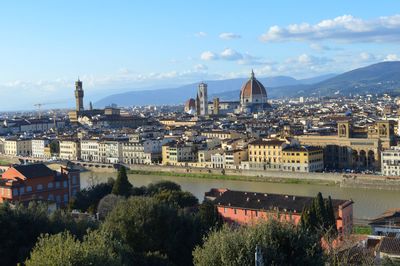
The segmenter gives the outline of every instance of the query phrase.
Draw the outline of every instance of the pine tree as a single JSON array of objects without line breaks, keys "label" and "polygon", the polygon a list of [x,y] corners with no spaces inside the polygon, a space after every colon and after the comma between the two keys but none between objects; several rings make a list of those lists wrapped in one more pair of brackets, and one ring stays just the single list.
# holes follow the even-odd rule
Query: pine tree
[{"label": "pine tree", "polygon": [[118,172],[118,175],[116,180],[113,186],[112,193],[116,195],[119,195],[127,197],[128,196],[131,194],[132,187],[133,187],[131,183],[129,182],[126,171],[125,167],[121,166]]}]

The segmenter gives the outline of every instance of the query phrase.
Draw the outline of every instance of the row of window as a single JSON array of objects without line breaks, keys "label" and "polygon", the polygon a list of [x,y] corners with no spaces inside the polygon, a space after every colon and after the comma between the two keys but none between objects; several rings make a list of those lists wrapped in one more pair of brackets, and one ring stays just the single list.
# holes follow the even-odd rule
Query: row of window
[{"label": "row of window", "polygon": [[[244,215],[247,216],[248,216],[248,211],[246,208],[244,211]],[[235,208],[232,210],[234,211],[234,215],[237,215],[237,209]],[[258,212],[256,209],[255,213],[255,217],[258,217]],[[227,208],[224,207],[224,213],[226,213],[227,209]]]},{"label": "row of window", "polygon": [[[13,189],[13,196],[22,195],[26,193],[31,193],[33,190],[32,186],[21,186],[21,187]],[[61,188],[61,184],[60,181],[56,181],[55,183],[51,182],[50,181],[47,185],[47,189],[53,189],[55,185],[56,190],[57,189]],[[41,184],[37,184],[36,187],[36,191],[42,191],[43,189],[43,185]],[[66,180],[62,182],[63,188],[67,188],[68,186],[68,184]],[[76,181],[76,176],[75,179]]]}]

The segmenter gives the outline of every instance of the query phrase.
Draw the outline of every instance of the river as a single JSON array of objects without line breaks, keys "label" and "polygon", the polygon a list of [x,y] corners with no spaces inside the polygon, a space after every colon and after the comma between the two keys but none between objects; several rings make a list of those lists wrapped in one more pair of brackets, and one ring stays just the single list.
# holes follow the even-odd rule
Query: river
[{"label": "river", "polygon": [[[354,217],[360,219],[369,219],[375,217],[390,208],[400,208],[400,191],[375,190],[371,189],[343,188],[337,186],[302,184],[295,184],[273,183],[227,180],[209,179],[186,177],[162,176],[140,175],[128,175],[131,183],[135,186],[144,186],[162,180],[169,180],[180,184],[183,190],[191,191],[201,202],[204,197],[204,193],[212,188],[228,188],[234,190],[261,192],[305,196],[316,196],[318,192],[322,193],[324,197],[330,196],[335,199],[352,199],[354,202]],[[108,177],[116,177],[117,173],[105,173],[81,172],[81,187],[85,188],[91,183],[107,182]]]}]

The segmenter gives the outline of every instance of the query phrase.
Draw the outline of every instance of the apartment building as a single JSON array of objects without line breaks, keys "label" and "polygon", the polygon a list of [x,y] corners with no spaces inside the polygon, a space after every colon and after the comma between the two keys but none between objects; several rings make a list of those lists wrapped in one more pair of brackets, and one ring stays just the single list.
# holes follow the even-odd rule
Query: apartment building
[{"label": "apartment building", "polygon": [[100,147],[99,140],[97,139],[81,139],[80,144],[81,155],[81,159],[82,161],[91,162],[100,162]]},{"label": "apartment building", "polygon": [[309,146],[293,146],[291,147],[287,147],[282,150],[282,165],[281,169],[284,171],[301,172],[311,172],[322,171],[324,168],[324,164],[323,160],[324,156],[322,148]]},{"label": "apartment building", "polygon": [[9,138],[4,140],[4,152],[6,155],[15,156],[31,156],[32,154],[32,143],[30,139]]},{"label": "apartment building", "polygon": [[282,151],[287,145],[291,144],[284,140],[263,140],[259,139],[261,140],[256,140],[248,144],[248,168],[254,170],[276,169],[275,170],[281,169],[282,157]]},{"label": "apartment building", "polygon": [[35,138],[31,140],[32,146],[32,154],[31,156],[35,158],[47,159],[51,158],[47,155],[49,155],[45,150],[45,148],[49,146],[50,142],[50,140],[45,138]]},{"label": "apartment building", "polygon": [[392,148],[382,151],[381,156],[381,164],[382,170],[381,168],[382,175],[389,176],[400,176],[400,147],[390,147]]},{"label": "apartment building", "polygon": [[197,153],[194,146],[190,146],[185,144],[185,143],[174,142],[170,142],[165,144],[162,146],[162,164],[165,165],[185,165],[189,162],[193,162],[197,161]]},{"label": "apartment building", "polygon": [[59,142],[59,158],[65,160],[80,160],[80,155],[81,157],[80,150],[80,145],[79,140],[75,139],[60,139]]}]

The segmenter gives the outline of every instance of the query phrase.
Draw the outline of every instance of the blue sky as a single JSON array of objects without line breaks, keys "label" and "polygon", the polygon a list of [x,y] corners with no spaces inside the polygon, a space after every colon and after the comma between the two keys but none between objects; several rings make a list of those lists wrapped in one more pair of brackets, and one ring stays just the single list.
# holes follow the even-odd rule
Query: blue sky
[{"label": "blue sky", "polygon": [[36,102],[55,103],[60,106],[72,105],[73,83],[78,76],[83,80],[88,102],[113,93],[132,89],[165,87],[211,79],[246,77],[253,67],[257,76],[289,75],[299,79],[327,73],[339,73],[358,67],[386,60],[397,60],[400,56],[400,1],[221,1],[72,1],[27,1],[5,1],[0,4],[0,90],[3,94],[2,110],[26,108]]}]

